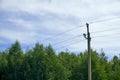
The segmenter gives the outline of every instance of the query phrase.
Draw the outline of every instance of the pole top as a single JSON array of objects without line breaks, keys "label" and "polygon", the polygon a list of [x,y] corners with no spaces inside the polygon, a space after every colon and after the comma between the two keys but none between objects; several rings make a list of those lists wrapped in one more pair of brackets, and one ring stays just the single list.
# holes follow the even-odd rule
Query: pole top
[{"label": "pole top", "polygon": [[90,24],[86,23],[87,26]]}]

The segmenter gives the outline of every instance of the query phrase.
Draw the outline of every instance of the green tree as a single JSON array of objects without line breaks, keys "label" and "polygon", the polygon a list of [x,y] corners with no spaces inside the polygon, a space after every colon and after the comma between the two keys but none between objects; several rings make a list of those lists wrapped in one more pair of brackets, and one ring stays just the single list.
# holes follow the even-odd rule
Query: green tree
[{"label": "green tree", "polygon": [[38,43],[36,43],[34,48],[32,49],[34,50],[30,50],[26,52],[25,57],[25,64],[26,64],[24,68],[26,69],[25,72],[25,76],[26,80],[47,80],[46,71],[46,59],[43,45],[42,45]]},{"label": "green tree", "polygon": [[112,65],[111,69],[112,67],[111,72],[110,74],[111,78],[110,80],[120,80],[120,75],[119,77],[120,73],[120,61],[117,56],[114,56],[112,62],[111,60]]},{"label": "green tree", "polygon": [[87,52],[83,53],[79,53],[81,54],[77,56],[79,56],[79,61],[75,67],[74,67],[72,71],[72,75],[70,79],[71,80],[87,80],[87,74],[88,76],[87,71]]},{"label": "green tree", "polygon": [[22,77],[23,73],[21,69],[21,67],[23,60],[24,57],[23,52],[20,45],[18,41],[16,41],[9,49],[8,56],[7,60],[8,58],[8,66],[9,66],[7,70],[8,71],[7,76],[9,77],[6,77],[10,80],[21,80],[23,76]]},{"label": "green tree", "polygon": [[0,80],[5,80],[6,76],[7,70],[6,70],[8,66],[7,55],[6,51],[4,52],[0,52]]},{"label": "green tree", "polygon": [[57,56],[56,54],[55,56],[55,53],[51,45],[48,46],[48,48],[47,46],[45,50],[47,54],[47,64],[48,74],[47,72],[48,76],[48,80],[67,80],[68,78],[68,71],[61,63]]}]

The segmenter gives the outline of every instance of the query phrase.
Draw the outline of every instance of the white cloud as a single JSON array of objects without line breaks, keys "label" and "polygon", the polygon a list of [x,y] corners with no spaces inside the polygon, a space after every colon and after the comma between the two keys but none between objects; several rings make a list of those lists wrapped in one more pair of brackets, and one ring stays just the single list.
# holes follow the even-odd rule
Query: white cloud
[{"label": "white cloud", "polygon": [[[23,32],[19,31],[20,32],[16,31],[12,30],[13,31],[9,30],[3,30],[0,32],[0,36],[3,37],[7,38],[9,40],[15,42],[13,41],[18,40],[22,43],[26,44],[30,44],[35,42],[37,41],[33,41],[36,39],[35,36],[36,34],[33,32],[27,33],[29,32],[21,31]],[[33,39],[34,37],[34,40]]]},{"label": "white cloud", "polygon": [[[0,3],[0,9],[4,11],[12,11],[14,13],[15,12],[21,13],[20,15],[22,15],[22,12],[25,12],[35,16],[34,15],[38,17],[38,20],[35,21],[27,20],[24,19],[24,17],[19,18],[15,16],[10,17],[7,19],[10,22],[17,25],[17,26],[22,26],[19,28],[18,29],[20,29],[20,31],[17,32],[13,30],[9,30],[7,29],[0,32],[0,36],[6,37],[12,40],[19,39],[22,43],[31,43],[37,41],[37,40],[42,40],[38,38],[43,38],[43,39],[53,35],[63,32],[67,30],[69,31],[69,29],[73,28],[77,26],[85,23],[88,22],[93,22],[98,20],[120,16],[120,8],[119,9],[120,1],[119,0],[102,0],[101,2],[100,0],[51,0],[51,2],[49,0],[3,0],[2,3]],[[90,24],[90,31],[93,32],[95,31],[107,30],[107,29],[118,28],[120,23],[119,22],[119,19],[116,20],[107,21],[106,23],[104,20],[103,22],[99,23]],[[58,42],[65,39],[67,39],[70,37],[83,34],[84,32],[86,32],[86,27],[85,28],[78,28],[78,29],[72,31],[67,33],[67,36],[66,35],[63,35],[62,37],[58,38],[55,41],[51,41],[53,44],[54,42]],[[112,44],[112,46],[116,47],[116,46],[119,47],[119,44],[116,45],[114,41],[114,39],[108,38],[106,41],[109,41],[109,44],[107,44],[106,42],[104,42],[104,39],[96,39],[95,43],[93,42],[94,47],[109,47]],[[111,31],[105,33],[91,34],[91,36],[106,35],[106,34],[115,33],[119,32],[119,30]],[[80,46],[80,44],[73,45],[69,47],[76,49]],[[21,31],[21,28],[23,28],[24,29],[24,31]],[[41,19],[42,16],[42,21],[40,22],[39,19]],[[74,17],[70,20],[69,17]],[[67,17],[70,21],[67,21]],[[106,44],[103,45],[103,43],[106,43]],[[5,32],[9,32],[5,34]],[[78,20],[78,22],[76,21],[75,20]],[[75,20],[72,21],[75,18]],[[82,45],[85,45],[81,43]],[[17,15],[16,13],[15,15]],[[49,17],[48,15],[50,15]],[[53,15],[52,17],[51,15]],[[75,21],[75,23],[73,21]],[[80,22],[79,24],[78,22]],[[86,47],[86,46],[83,46]]]},{"label": "white cloud", "polygon": [[15,24],[20,26],[24,28],[25,29],[30,30],[34,30],[34,24],[33,26],[30,22],[23,20],[25,19],[15,18],[9,18],[8,21]]},{"label": "white cloud", "polygon": [[86,0],[82,1],[84,0],[69,0],[71,1],[63,0],[52,0],[51,4],[50,2],[49,4],[47,1],[45,2],[38,0],[29,0],[31,1],[27,0],[5,0],[7,1],[3,1],[2,6],[3,9],[11,10],[20,11],[24,11],[35,14],[43,14],[40,12],[45,11],[47,11],[53,13],[64,15],[72,15],[82,18],[95,17],[103,15],[103,16],[106,15],[112,14],[114,12],[118,12],[120,10],[119,7],[120,2],[118,1],[111,1],[113,0],[109,1],[108,0],[102,1],[96,0],[90,1]]}]

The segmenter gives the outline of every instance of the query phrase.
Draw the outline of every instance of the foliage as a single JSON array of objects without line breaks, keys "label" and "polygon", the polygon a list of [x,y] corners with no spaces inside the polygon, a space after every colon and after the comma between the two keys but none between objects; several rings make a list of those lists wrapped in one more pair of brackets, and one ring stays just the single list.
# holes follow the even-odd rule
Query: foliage
[{"label": "foliage", "polygon": [[[63,51],[61,52],[57,55],[53,49],[51,45],[49,45],[46,47],[45,48],[42,44],[36,43],[34,48],[25,52],[22,51],[20,44],[17,40],[8,50],[2,51],[0,53],[0,80],[87,80],[88,78],[88,70],[87,60],[88,56],[87,51],[79,53],[79,54],[72,53],[67,51]],[[91,53],[92,59],[91,57],[92,65],[92,80],[120,80],[120,61],[117,56],[114,56],[112,60],[110,61],[108,61],[107,57],[106,57],[104,52],[102,51],[99,53],[91,49]]]}]

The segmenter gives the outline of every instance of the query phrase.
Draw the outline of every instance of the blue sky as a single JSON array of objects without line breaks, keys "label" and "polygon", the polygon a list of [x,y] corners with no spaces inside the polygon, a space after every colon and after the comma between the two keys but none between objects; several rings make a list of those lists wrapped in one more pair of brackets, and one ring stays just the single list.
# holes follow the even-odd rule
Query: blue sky
[{"label": "blue sky", "polygon": [[[86,32],[86,27],[85,23],[87,22],[88,23],[93,22],[95,23],[90,24],[90,30],[92,39],[91,43],[91,47],[99,52],[101,52],[100,51],[102,47],[106,54],[110,59],[113,55],[119,55],[120,51],[120,42],[119,44],[120,36],[120,31],[119,27],[120,23],[120,12],[120,7],[119,9],[120,1],[118,0],[67,0],[1,0],[0,3],[0,46],[1,50],[5,49],[10,47],[10,46],[15,40],[19,40],[22,45],[23,48],[25,49],[35,46],[33,45],[37,42],[47,45],[50,43],[57,52],[58,52],[67,48],[71,51],[76,52],[84,51],[87,47],[86,41],[83,36],[79,36]],[[106,21],[96,22],[94,21],[98,21],[100,20],[106,20]],[[56,36],[57,35],[61,33],[63,33],[62,35]],[[107,20],[105,19],[110,19],[112,20]],[[98,32],[100,31],[105,31],[103,32]],[[84,25],[81,27],[79,26]],[[116,18],[114,19],[111,18]],[[91,32],[96,32],[94,33]],[[102,37],[99,36],[104,36]]]}]

